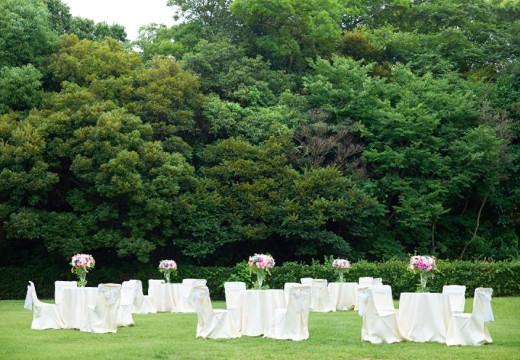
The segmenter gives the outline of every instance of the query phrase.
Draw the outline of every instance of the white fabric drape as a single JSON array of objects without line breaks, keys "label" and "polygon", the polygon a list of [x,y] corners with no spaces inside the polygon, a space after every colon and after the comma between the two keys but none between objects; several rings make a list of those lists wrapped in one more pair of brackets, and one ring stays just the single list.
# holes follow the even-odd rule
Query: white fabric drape
[{"label": "white fabric drape", "polygon": [[60,304],[62,301],[63,288],[76,288],[77,286],[77,282],[75,281],[55,281],[55,290],[54,294],[55,302],[56,304]]},{"label": "white fabric drape", "polygon": [[363,322],[361,334],[361,339],[375,344],[384,343],[391,343],[403,341],[403,338],[400,332],[395,309],[394,309],[392,300],[391,290],[390,286],[376,286],[378,287],[364,288],[362,294],[366,296],[366,300],[363,298],[364,306],[360,298],[360,313],[363,317]]},{"label": "white fabric drape", "polygon": [[473,309],[471,314],[462,313],[455,313],[452,315],[447,334],[446,344],[450,346],[455,345],[471,345],[476,346],[493,342],[488,329],[488,322],[494,320],[494,317],[491,305],[492,293],[492,288],[476,288],[474,296]]},{"label": "white fabric drape", "polygon": [[332,301],[335,306],[336,310],[351,310],[356,308],[357,304],[358,284],[354,282],[336,282],[328,284],[328,290]]},{"label": "white fabric drape", "polygon": [[240,329],[242,336],[259,336],[264,334],[269,328],[275,316],[277,309],[285,308],[285,299],[283,290],[275,289],[267,290],[247,290],[241,291],[238,304],[238,314],[240,321]]},{"label": "white fabric drape", "polygon": [[401,293],[399,304],[399,322],[401,332],[405,339],[416,342],[433,342],[446,343],[446,333],[450,320],[452,314],[449,296],[444,294],[436,293]]},{"label": "white fabric drape", "polygon": [[134,281],[124,281],[121,286],[121,294],[120,305],[118,309],[118,315],[117,322],[118,326],[130,326],[134,325],[134,321],[132,315],[135,311],[135,303],[137,295],[138,284]]},{"label": "white fabric drape", "polygon": [[30,295],[30,300],[28,300],[26,295],[26,302],[25,306],[29,307],[29,303],[33,304],[32,305],[33,311],[33,318],[31,326],[32,329],[40,330],[47,329],[62,329],[67,327],[66,323],[61,317],[55,304],[51,304],[45,303],[39,300],[37,296],[35,287],[33,282],[29,281],[30,285],[28,287],[28,295]]},{"label": "white fabric drape", "polygon": [[226,309],[236,309],[238,305],[238,299],[241,291],[246,290],[246,286],[245,282],[225,282],[224,285],[226,305]]},{"label": "white fabric drape", "polygon": [[98,291],[98,287],[66,287],[62,289],[61,302],[57,306],[62,317],[67,324],[68,328],[82,329],[88,321],[89,306],[94,306],[97,298]]},{"label": "white fabric drape", "polygon": [[273,321],[264,334],[265,337],[283,340],[288,339],[296,341],[308,339],[309,335],[308,324],[309,308],[311,300],[311,287],[306,285],[295,284],[287,287],[287,291],[289,295],[289,300],[286,308],[277,309]]},{"label": "white fabric drape", "polygon": [[310,309],[315,312],[336,312],[336,307],[329,294],[327,284],[327,280],[323,279],[313,279],[312,283],[311,296],[311,300]]},{"label": "white fabric drape", "polygon": [[117,322],[118,310],[121,298],[121,284],[99,284],[96,302],[94,306],[89,306],[88,321],[80,330],[84,332],[107,333],[117,333]]},{"label": "white fabric drape", "polygon": [[218,338],[236,338],[240,337],[240,334],[236,324],[230,316],[228,310],[213,310],[209,294],[209,290],[206,286],[196,285],[190,290],[190,296],[193,306],[197,313],[197,326],[196,337],[217,339]]},{"label": "white fabric drape", "polygon": [[442,294],[445,294],[449,296],[451,308],[453,312],[457,312],[464,313],[466,286],[458,285],[444,285],[442,290]]}]

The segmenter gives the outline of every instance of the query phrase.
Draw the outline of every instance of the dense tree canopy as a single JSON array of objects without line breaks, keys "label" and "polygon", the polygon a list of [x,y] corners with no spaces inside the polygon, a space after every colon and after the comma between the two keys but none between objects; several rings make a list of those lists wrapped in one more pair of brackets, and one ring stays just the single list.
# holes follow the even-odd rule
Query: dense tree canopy
[{"label": "dense tree canopy", "polygon": [[448,259],[517,258],[520,229],[520,75],[519,54],[520,4],[516,1],[455,1],[315,0],[311,1],[207,0],[167,0],[177,24],[171,27],[155,23],[142,28],[138,41],[129,45],[123,28],[74,17],[60,0],[6,1],[0,3],[0,244],[1,263],[17,265],[37,254],[67,258],[76,252],[88,252],[108,258],[148,262],[171,256],[177,260],[231,265],[256,252],[269,252],[279,261],[320,259],[326,255],[375,260],[425,253]]}]

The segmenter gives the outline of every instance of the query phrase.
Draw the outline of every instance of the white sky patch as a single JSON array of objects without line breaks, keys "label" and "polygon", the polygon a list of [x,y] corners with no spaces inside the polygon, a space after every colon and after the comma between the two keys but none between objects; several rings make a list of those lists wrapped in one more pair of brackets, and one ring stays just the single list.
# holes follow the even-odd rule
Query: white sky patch
[{"label": "white sky patch", "polygon": [[125,27],[128,39],[132,41],[137,39],[139,27],[152,23],[163,24],[171,27],[174,23],[173,17],[174,13],[174,8],[166,6],[167,0],[62,0],[63,3],[68,5],[72,15],[93,20],[97,23],[103,21],[110,25],[115,23]]}]

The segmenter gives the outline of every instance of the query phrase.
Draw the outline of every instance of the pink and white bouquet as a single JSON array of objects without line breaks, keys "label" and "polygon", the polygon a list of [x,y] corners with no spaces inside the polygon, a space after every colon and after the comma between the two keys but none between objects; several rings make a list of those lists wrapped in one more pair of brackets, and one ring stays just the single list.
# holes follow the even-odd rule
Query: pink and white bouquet
[{"label": "pink and white bouquet", "polygon": [[79,277],[78,284],[79,287],[83,287],[87,285],[86,276],[89,270],[93,269],[95,265],[95,261],[92,255],[86,254],[75,254],[72,258],[70,265],[72,266],[71,272],[75,273]]},{"label": "pink and white bouquet", "polygon": [[[426,287],[428,278],[430,273],[429,272],[435,268],[436,264],[436,259],[432,256],[411,256],[410,263],[409,267],[412,271],[419,270],[420,278],[420,282],[417,288],[417,292],[428,292],[429,288]],[[433,275],[430,276],[433,277]]]},{"label": "pink and white bouquet", "polygon": [[176,274],[177,269],[177,265],[175,261],[171,260],[161,260],[159,264],[159,270],[164,276],[167,283],[171,283],[171,276],[172,274]]},{"label": "pink and white bouquet", "polygon": [[344,282],[344,272],[348,269],[349,269],[351,265],[349,261],[346,259],[336,259],[332,262],[332,266],[338,275],[338,281],[340,282]]},{"label": "pink and white bouquet", "polygon": [[256,273],[257,277],[257,282],[256,280],[255,288],[262,289],[263,281],[265,277],[265,273],[270,274],[270,268],[274,267],[275,263],[274,259],[271,255],[267,254],[255,254],[254,256],[250,256],[249,259],[248,264],[250,271]]},{"label": "pink and white bouquet", "polygon": [[435,258],[431,256],[412,256],[410,262],[410,269],[415,270],[430,271],[435,267],[436,263]]}]

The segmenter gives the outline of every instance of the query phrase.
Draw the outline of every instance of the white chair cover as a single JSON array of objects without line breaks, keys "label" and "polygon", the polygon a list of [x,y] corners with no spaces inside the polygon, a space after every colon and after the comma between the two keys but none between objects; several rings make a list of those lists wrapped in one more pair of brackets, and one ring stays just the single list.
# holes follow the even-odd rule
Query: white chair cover
[{"label": "white chair cover", "polygon": [[196,309],[198,319],[196,337],[209,338],[236,338],[240,337],[240,333],[236,324],[231,317],[228,310],[213,310],[209,294],[209,289],[205,286],[195,286],[191,291],[190,296]]},{"label": "white chair cover", "polygon": [[136,285],[136,295],[134,303],[134,313],[141,314],[156,313],[157,311],[154,301],[150,295],[144,295],[143,290],[142,284],[141,280],[130,280],[130,282],[134,282]]},{"label": "white chair cover", "polygon": [[374,286],[378,286],[383,285],[382,278],[374,278],[372,281],[372,285]]},{"label": "white chair cover", "polygon": [[117,333],[117,326],[118,308],[120,304],[121,296],[121,284],[98,284],[98,293],[95,306],[89,306],[89,313],[88,320],[85,325],[80,330],[85,332],[106,333]]},{"label": "white chair cover", "polygon": [[452,311],[455,312],[464,313],[466,286],[460,285],[444,285],[442,290],[442,294],[446,294],[449,296],[450,306]]},{"label": "white chair cover", "polygon": [[303,285],[295,283],[285,283],[294,285],[285,286],[285,291],[289,294],[289,298],[286,309],[277,309],[274,320],[268,330],[263,337],[285,340],[283,339],[288,339],[296,341],[309,339],[308,320],[311,298],[311,287],[307,285]]},{"label": "white chair cover", "polygon": [[75,281],[55,281],[55,292],[54,297],[56,305],[57,304],[61,304],[62,300],[63,288],[69,287],[73,287],[76,288],[77,286],[77,282]]},{"label": "white chair cover", "polygon": [[360,313],[363,317],[363,322],[361,334],[361,339],[375,344],[401,342],[403,338],[399,330],[396,313],[393,304],[390,285],[384,285],[368,288],[363,288],[366,298],[362,300],[364,303],[362,307],[360,297]]},{"label": "white chair cover", "polygon": [[360,288],[364,287],[368,287],[372,286],[373,281],[373,277],[360,277],[358,281],[359,287]]},{"label": "white chair cover", "polygon": [[224,285],[226,305],[227,310],[228,309],[236,309],[238,304],[238,300],[240,293],[240,291],[246,290],[246,286],[245,282],[225,282]]},{"label": "white chair cover", "polygon": [[27,309],[33,309],[33,321],[32,319],[31,329],[43,330],[44,329],[59,329],[66,328],[67,324],[62,319],[55,304],[50,304],[42,302],[38,299],[35,288],[34,283],[29,281],[30,284],[27,288],[26,300],[24,306]]},{"label": "white chair cover", "polygon": [[[284,289],[285,303],[288,304],[290,293],[290,289],[295,285],[303,285],[300,283],[292,282],[288,282],[284,284]],[[312,288],[312,281],[308,286],[311,288]]]},{"label": "white chair cover", "polygon": [[476,288],[474,298],[472,314],[462,313],[453,313],[447,332],[446,343],[448,346],[457,345],[480,345],[493,342],[488,329],[488,321],[494,321],[494,317],[491,305],[492,295],[492,288]]},{"label": "white chair cover", "polygon": [[312,287],[312,284],[313,278],[301,278],[300,280],[301,284],[306,285],[308,285]]},{"label": "white chair cover", "polygon": [[194,301],[192,297],[191,298],[191,293],[194,287],[199,286],[206,286],[206,279],[183,279],[182,284],[182,288],[181,293],[182,297],[180,303],[181,304],[176,304],[176,312],[196,312]]},{"label": "white chair cover", "polygon": [[123,281],[121,288],[121,294],[120,305],[118,311],[117,326],[130,326],[134,325],[132,314],[135,308],[134,304],[137,296],[137,290],[138,284],[134,281]]},{"label": "white chair cover", "polygon": [[313,279],[312,283],[311,296],[311,303],[310,307],[312,311],[319,312],[336,312],[336,307],[329,294],[327,284],[327,280],[321,279]]}]

